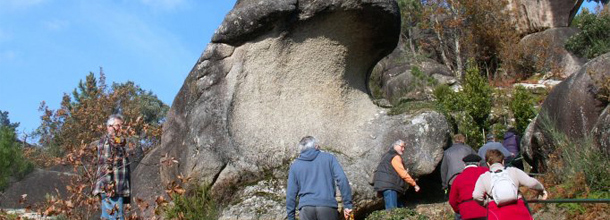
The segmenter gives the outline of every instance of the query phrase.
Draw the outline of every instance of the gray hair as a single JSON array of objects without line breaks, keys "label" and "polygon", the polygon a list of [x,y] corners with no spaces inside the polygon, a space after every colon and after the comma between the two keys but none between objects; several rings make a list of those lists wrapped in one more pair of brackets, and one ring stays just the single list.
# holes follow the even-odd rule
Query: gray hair
[{"label": "gray hair", "polygon": [[394,144],[390,145],[390,149],[394,149],[394,145],[395,146],[403,144],[406,144],[403,140],[399,139],[396,141],[392,143]]},{"label": "gray hair", "polygon": [[108,126],[113,125],[115,121],[115,120],[119,119],[118,120],[124,121],[124,119],[122,115],[120,114],[113,114],[109,116],[106,124]]},{"label": "gray hair", "polygon": [[318,141],[312,136],[306,136],[301,139],[298,145],[298,151],[299,153],[305,150],[311,149],[315,149],[318,145]]}]

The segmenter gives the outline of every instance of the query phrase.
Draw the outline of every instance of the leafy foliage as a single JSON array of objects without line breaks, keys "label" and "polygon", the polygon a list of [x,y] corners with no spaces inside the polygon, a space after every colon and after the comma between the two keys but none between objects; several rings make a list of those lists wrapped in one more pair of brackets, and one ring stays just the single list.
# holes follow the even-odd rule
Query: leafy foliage
[{"label": "leafy foliage", "polygon": [[582,31],[569,38],[565,45],[566,49],[581,57],[585,57],[590,59],[596,57],[605,53],[610,52],[610,33],[610,14],[602,13],[596,14],[592,13],[585,9],[581,13],[577,15],[574,20],[573,25],[582,30]]},{"label": "leafy foliage", "polygon": [[15,122],[16,123],[11,123],[11,122],[8,115],[9,113],[10,112],[0,110],[0,126],[7,126],[11,128],[16,129],[19,125],[21,123]]},{"label": "leafy foliage", "polygon": [[[64,163],[72,165],[76,174],[67,187],[69,195],[63,197],[58,195],[49,201],[44,210],[39,211],[46,215],[64,215],[71,219],[91,219],[98,208],[98,198],[92,196],[90,187],[96,180],[96,166],[94,162],[97,154],[96,141],[106,133],[106,121],[109,115],[120,112],[125,118],[122,136],[128,138],[128,152],[131,162],[135,162],[142,153],[142,147],[153,146],[160,140],[162,123],[169,107],[163,103],[151,92],[144,91],[133,82],[119,83],[114,83],[111,89],[106,88],[105,77],[101,71],[99,79],[96,79],[92,72],[87,75],[85,82],[80,82],[76,89],[72,92],[72,96],[64,94],[59,110],[50,110],[43,101],[40,110],[44,112],[41,117],[42,122],[36,133],[40,138],[40,144],[56,156],[61,157]],[[137,205],[142,209],[148,208],[148,205]],[[127,205],[125,213],[129,213],[131,207]],[[130,216],[135,218],[135,214]]]},{"label": "leafy foliage", "polygon": [[169,108],[150,91],[145,91],[130,81],[121,84],[114,83],[111,90],[107,91],[105,87],[105,79],[102,72],[99,81],[95,80],[93,73],[89,73],[85,85],[81,81],[71,96],[64,94],[60,108],[54,111],[49,109],[43,101],[39,110],[43,111],[42,122],[35,134],[39,136],[41,145],[49,148],[54,155],[60,156],[79,147],[83,143],[90,143],[103,135],[105,130],[104,123],[108,116],[114,113],[121,113],[128,119],[128,123],[132,122],[132,137],[146,147],[154,146],[159,141],[161,132],[161,125]]},{"label": "leafy foliage", "polygon": [[517,86],[514,91],[513,98],[510,103],[510,108],[514,115],[516,124],[516,128],[519,133],[523,134],[530,122],[536,115],[536,110],[535,108],[536,102],[534,98],[531,94],[525,87],[521,86]]},{"label": "leafy foliage", "polygon": [[514,21],[510,10],[506,10],[508,2],[504,0],[496,1],[461,0],[427,0],[422,2],[422,21],[419,26],[424,30],[432,30],[436,35],[436,40],[420,46],[426,50],[439,51],[444,63],[461,78],[464,57],[471,57],[481,67],[492,74],[499,68],[502,60],[510,56],[514,47],[518,43],[519,37],[515,28]]},{"label": "leafy foliage", "polygon": [[164,210],[165,219],[198,219],[205,220],[210,219],[210,220],[218,218],[218,209],[216,203],[212,197],[211,188],[210,184],[205,184],[198,187],[190,192],[184,194],[172,193],[173,204],[167,206]]},{"label": "leafy foliage", "polygon": [[0,125],[0,191],[3,191],[8,185],[9,181],[11,177],[18,179],[24,178],[24,176],[32,171],[34,167],[32,163],[27,160],[23,157],[23,153],[19,143],[16,137],[15,128],[11,126],[9,122],[9,125]]},{"label": "leafy foliage", "polygon": [[465,79],[462,91],[455,92],[447,86],[440,86],[435,89],[434,94],[437,100],[439,107],[457,128],[456,132],[464,134],[467,138],[467,143],[475,148],[483,143],[484,138],[482,134],[483,130],[489,130],[488,119],[490,114],[492,103],[492,96],[493,90],[484,77],[480,73],[478,68],[475,64],[470,63],[466,71]]}]

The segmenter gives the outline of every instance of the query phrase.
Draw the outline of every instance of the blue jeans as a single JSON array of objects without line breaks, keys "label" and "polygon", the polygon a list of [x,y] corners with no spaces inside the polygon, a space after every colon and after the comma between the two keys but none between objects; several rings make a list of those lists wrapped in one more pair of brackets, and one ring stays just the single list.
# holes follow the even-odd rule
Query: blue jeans
[{"label": "blue jeans", "polygon": [[386,190],[384,191],[383,192],[383,196],[385,205],[385,209],[388,210],[401,207],[404,207],[404,205],[403,201],[399,200],[397,191],[391,190]]},{"label": "blue jeans", "polygon": [[103,219],[107,219],[112,220],[119,219],[124,220],[123,211],[123,197],[119,196],[111,197],[107,197],[105,193],[101,193],[103,194],[100,194],[101,198],[101,218]]}]

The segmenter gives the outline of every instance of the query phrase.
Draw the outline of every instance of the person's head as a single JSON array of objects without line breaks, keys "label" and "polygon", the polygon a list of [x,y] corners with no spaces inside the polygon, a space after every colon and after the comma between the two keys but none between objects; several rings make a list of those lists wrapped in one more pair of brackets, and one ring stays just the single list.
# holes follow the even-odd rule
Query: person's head
[{"label": "person's head", "polygon": [[318,141],[312,136],[306,136],[301,139],[298,146],[298,151],[299,153],[309,149],[319,149]]},{"label": "person's head", "polygon": [[476,154],[471,154],[466,156],[461,160],[464,162],[466,166],[471,165],[479,165],[479,164],[482,159],[481,157]]},{"label": "person's head", "polygon": [[119,114],[113,114],[109,116],[107,122],[106,121],[107,130],[108,134],[112,136],[113,136],[120,132],[121,129],[124,121],[123,116]]},{"label": "person's head", "polygon": [[515,134],[517,134],[517,130],[513,127],[509,127],[506,132],[506,133],[510,133],[508,132]]},{"label": "person's head", "polygon": [[495,141],[495,137],[494,134],[490,133],[486,135],[486,140],[487,142],[491,142]]},{"label": "person's head", "polygon": [[402,140],[398,139],[400,140],[395,141],[391,146],[390,149],[394,149],[399,155],[402,155],[404,153],[404,149],[406,145],[406,143]]},{"label": "person's head", "polygon": [[462,134],[458,134],[460,133],[456,134],[453,137],[453,142],[456,143],[464,144],[466,140],[464,139],[466,139],[464,135]]},{"label": "person's head", "polygon": [[496,149],[490,149],[492,150],[488,150],[485,155],[485,160],[488,166],[491,166],[492,164],[499,163],[504,164],[504,156],[501,151],[500,151]]}]

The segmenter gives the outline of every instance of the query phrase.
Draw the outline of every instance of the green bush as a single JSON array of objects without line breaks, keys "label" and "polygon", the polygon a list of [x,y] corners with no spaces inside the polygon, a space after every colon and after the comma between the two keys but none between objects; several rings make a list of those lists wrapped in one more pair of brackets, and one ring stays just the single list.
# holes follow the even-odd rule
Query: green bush
[{"label": "green bush", "polygon": [[574,18],[573,26],[583,30],[568,39],[565,46],[567,50],[581,57],[585,57],[590,59],[596,57],[605,53],[610,52],[610,29],[610,14],[602,14],[604,13],[597,14],[591,13],[587,10],[584,10]]},{"label": "green bush", "polygon": [[204,184],[187,193],[181,195],[176,193],[172,195],[173,204],[164,209],[164,214],[166,219],[191,219],[210,220],[218,218],[218,208],[216,203],[211,194],[211,186],[208,184]]},{"label": "green bush", "polygon": [[536,115],[536,110],[535,108],[536,102],[534,98],[531,94],[525,87],[521,86],[517,86],[513,93],[513,99],[509,102],[510,109],[513,113],[515,120],[516,128],[519,133],[523,134],[530,122]]},{"label": "green bush", "polygon": [[480,74],[479,69],[473,62],[469,62],[465,77],[463,84],[463,90],[455,92],[445,85],[437,86],[434,91],[434,95],[437,100],[438,108],[442,111],[452,124],[458,128],[456,132],[464,134],[467,138],[467,142],[470,146],[475,147],[479,146],[484,142],[483,131],[489,131],[488,119],[491,111],[493,90],[485,78]]},{"label": "green bush", "polygon": [[20,145],[16,138],[15,129],[11,127],[7,126],[0,126],[0,191],[3,191],[8,185],[10,178],[13,177],[17,179],[22,179],[24,176],[32,171],[34,167],[32,163],[26,160],[23,155]]}]

